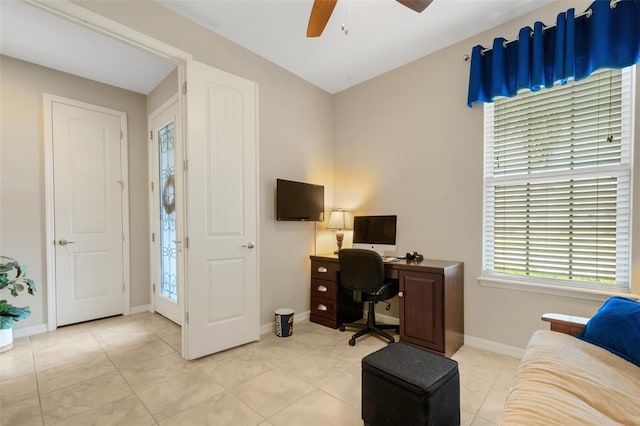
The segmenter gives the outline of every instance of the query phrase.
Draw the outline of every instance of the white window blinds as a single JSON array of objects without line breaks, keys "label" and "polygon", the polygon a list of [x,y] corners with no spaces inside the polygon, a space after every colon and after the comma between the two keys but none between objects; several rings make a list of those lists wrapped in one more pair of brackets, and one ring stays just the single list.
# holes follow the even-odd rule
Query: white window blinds
[{"label": "white window blinds", "polygon": [[629,279],[631,166],[632,69],[598,72],[583,81],[538,92],[521,94],[514,98],[500,99],[485,105],[484,245],[484,275],[502,275],[537,280],[555,284],[628,289]]}]

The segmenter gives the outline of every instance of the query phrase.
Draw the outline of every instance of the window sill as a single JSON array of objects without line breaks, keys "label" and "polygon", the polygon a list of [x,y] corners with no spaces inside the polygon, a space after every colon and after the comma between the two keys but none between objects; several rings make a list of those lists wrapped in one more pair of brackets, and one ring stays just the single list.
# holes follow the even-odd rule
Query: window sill
[{"label": "window sill", "polygon": [[639,300],[640,296],[634,294],[617,291],[610,291],[595,289],[578,288],[545,284],[487,276],[481,276],[476,278],[481,286],[527,292],[551,295],[602,302],[613,296],[620,296]]}]

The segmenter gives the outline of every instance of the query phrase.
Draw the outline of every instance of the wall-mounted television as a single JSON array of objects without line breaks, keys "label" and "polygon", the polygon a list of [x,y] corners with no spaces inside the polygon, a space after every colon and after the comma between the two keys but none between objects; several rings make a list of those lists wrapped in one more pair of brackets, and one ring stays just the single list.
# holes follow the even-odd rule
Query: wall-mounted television
[{"label": "wall-mounted television", "polygon": [[324,186],[281,179],[277,179],[276,198],[276,217],[278,221],[324,221]]}]

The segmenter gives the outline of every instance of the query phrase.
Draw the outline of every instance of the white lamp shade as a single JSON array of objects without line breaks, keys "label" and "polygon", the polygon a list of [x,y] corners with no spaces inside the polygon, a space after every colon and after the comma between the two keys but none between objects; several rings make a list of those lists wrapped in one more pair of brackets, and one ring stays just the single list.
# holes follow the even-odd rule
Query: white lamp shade
[{"label": "white lamp shade", "polygon": [[339,210],[335,210],[331,212],[328,224],[326,229],[330,229],[347,230],[352,229],[352,219],[350,211]]}]

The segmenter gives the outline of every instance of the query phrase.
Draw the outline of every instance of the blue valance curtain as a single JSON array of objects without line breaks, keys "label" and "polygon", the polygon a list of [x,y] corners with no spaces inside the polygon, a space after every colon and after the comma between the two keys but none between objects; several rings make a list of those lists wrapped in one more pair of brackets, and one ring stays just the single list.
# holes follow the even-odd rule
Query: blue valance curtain
[{"label": "blue valance curtain", "polygon": [[472,49],[469,87],[467,104],[470,108],[475,101],[492,102],[496,96],[511,97],[526,89],[534,91],[551,87],[557,82],[564,84],[571,79],[579,80],[585,78],[598,69],[609,68],[617,69],[627,67],[640,61],[640,0],[595,0],[584,13],[576,16],[573,8],[558,14],[555,26],[545,27],[542,22],[536,22],[532,29],[528,26],[521,29],[517,40],[508,41],[503,38],[495,38],[491,50],[478,45]]}]

